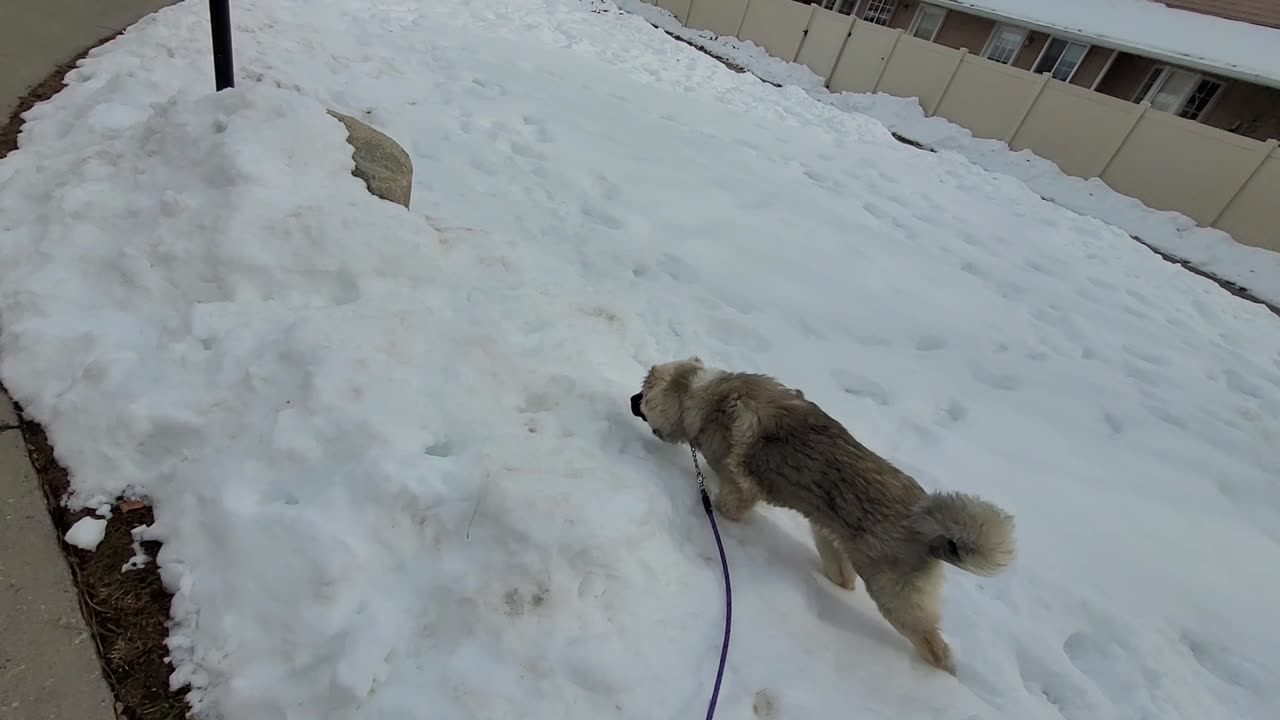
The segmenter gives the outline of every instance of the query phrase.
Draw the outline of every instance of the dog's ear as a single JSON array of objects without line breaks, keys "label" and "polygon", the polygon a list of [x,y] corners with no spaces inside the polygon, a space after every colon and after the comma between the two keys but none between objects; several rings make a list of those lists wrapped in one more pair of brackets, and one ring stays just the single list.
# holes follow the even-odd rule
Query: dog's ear
[{"label": "dog's ear", "polygon": [[699,356],[695,355],[690,357],[688,361],[698,367],[704,367],[703,360]]}]

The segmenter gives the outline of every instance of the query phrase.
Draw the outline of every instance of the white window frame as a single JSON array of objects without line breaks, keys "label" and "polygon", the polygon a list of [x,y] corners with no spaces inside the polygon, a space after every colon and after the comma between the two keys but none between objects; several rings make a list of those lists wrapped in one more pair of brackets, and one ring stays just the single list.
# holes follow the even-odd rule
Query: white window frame
[{"label": "white window frame", "polygon": [[[1068,77],[1061,82],[1070,82],[1093,47],[1091,44],[1086,43],[1064,37],[1059,37],[1050,35],[1044,44],[1031,66],[1032,72],[1035,72],[1041,61],[1047,53],[1050,46],[1054,40],[1061,40],[1071,45],[1083,46],[1085,48],[1078,61]],[[1044,73],[1049,75],[1052,79],[1054,70],[1056,70],[1057,62],[1055,66]],[[1061,63],[1061,55],[1058,62]]]},{"label": "white window frame", "polygon": [[1196,87],[1188,94],[1187,98],[1183,100],[1182,106],[1176,114],[1180,117],[1196,122],[1204,123],[1227,90],[1227,81],[1217,77],[1200,75],[1200,82],[1207,80],[1218,84],[1218,90],[1195,118],[1188,118],[1182,114],[1186,108],[1186,104],[1199,86],[1199,82],[1196,83]]},{"label": "white window frame", "polygon": [[945,22],[948,14],[948,9],[943,7],[922,2],[918,5],[917,10],[908,30],[908,34],[914,37],[926,9],[935,10],[941,13],[938,23],[930,37],[926,38],[917,38],[930,42],[934,42],[938,33]]},{"label": "white window frame", "polygon": [[[986,59],[1001,64],[1013,66],[1021,52],[1025,47],[1029,32],[1028,28],[1009,23],[998,23],[992,30],[980,56]],[[990,57],[990,53],[999,37],[1001,28],[1017,29],[1020,33],[1020,38],[1018,46],[1013,55],[1006,61],[996,60]]]},{"label": "white window frame", "polygon": [[[822,0],[820,7],[837,13],[851,16],[856,12],[857,6],[860,0]],[[841,6],[846,4],[848,5],[848,13],[841,12]]]},{"label": "white window frame", "polygon": [[[884,27],[888,27],[894,16],[898,10],[898,0],[869,0],[863,9],[860,19],[870,23]],[[872,8],[878,6],[880,6],[878,12],[872,14]],[[881,18],[884,22],[878,22]]]},{"label": "white window frame", "polygon": [[1098,74],[1093,81],[1089,89],[1096,92],[1107,76],[1112,68],[1116,60],[1121,54],[1119,50],[1112,49],[1108,58]]},{"label": "white window frame", "polygon": [[[1144,78],[1133,99],[1135,103],[1149,103],[1172,73],[1177,72],[1185,73],[1191,76],[1192,80],[1186,92],[1182,94],[1174,104],[1176,109],[1166,111],[1156,109],[1160,112],[1167,112],[1172,115],[1196,122],[1203,122],[1213,109],[1226,90],[1226,82],[1222,79],[1191,70],[1162,63],[1153,67]],[[1187,103],[1202,82],[1206,80],[1217,83],[1219,89],[1196,118],[1186,118],[1182,115]],[[1157,74],[1159,75],[1143,93],[1143,88],[1147,86],[1147,80]]]}]

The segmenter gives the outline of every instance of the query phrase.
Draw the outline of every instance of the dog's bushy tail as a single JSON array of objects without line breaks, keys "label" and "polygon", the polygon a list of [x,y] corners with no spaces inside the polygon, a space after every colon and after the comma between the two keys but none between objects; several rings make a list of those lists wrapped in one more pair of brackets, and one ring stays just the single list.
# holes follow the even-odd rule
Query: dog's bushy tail
[{"label": "dog's bushy tail", "polygon": [[974,574],[989,577],[1000,573],[1012,563],[1016,553],[1016,545],[1014,537],[1015,524],[1012,516],[993,504],[974,496],[956,492],[930,494],[913,509],[912,523],[916,530],[924,536],[931,556]]}]

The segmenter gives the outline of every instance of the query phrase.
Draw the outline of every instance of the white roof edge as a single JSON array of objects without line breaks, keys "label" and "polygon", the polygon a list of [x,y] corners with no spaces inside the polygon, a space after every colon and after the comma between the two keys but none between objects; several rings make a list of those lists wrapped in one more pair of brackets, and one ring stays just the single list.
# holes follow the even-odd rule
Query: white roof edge
[{"label": "white roof edge", "polygon": [[1228,65],[1218,64],[1187,56],[1170,53],[1111,38],[1091,35],[1081,31],[1053,26],[1015,15],[1002,13],[974,6],[960,0],[924,0],[928,3],[993,20],[1015,23],[1033,30],[1065,38],[1085,41],[1092,45],[1121,51],[1170,63],[1215,75],[1280,89],[1280,79],[1263,76]]}]

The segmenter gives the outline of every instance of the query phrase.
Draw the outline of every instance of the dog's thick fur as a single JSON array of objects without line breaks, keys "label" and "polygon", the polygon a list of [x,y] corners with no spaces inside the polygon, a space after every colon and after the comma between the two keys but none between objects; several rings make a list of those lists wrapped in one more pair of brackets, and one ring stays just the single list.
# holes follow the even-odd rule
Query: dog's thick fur
[{"label": "dog's thick fur", "polygon": [[852,590],[859,575],[884,618],[916,647],[922,658],[937,668],[956,674],[950,648],[940,634],[942,561],[983,577],[999,573],[1014,560],[1014,518],[993,504],[962,493],[927,493],[914,479],[857,441],[844,427],[797,391],[768,376],[707,369],[697,357],[652,366],[634,403],[658,438],[671,443],[688,443],[702,453],[721,482],[713,503],[717,511],[731,520],[740,520],[759,501],[796,510],[809,520],[824,575],[837,585]]}]

